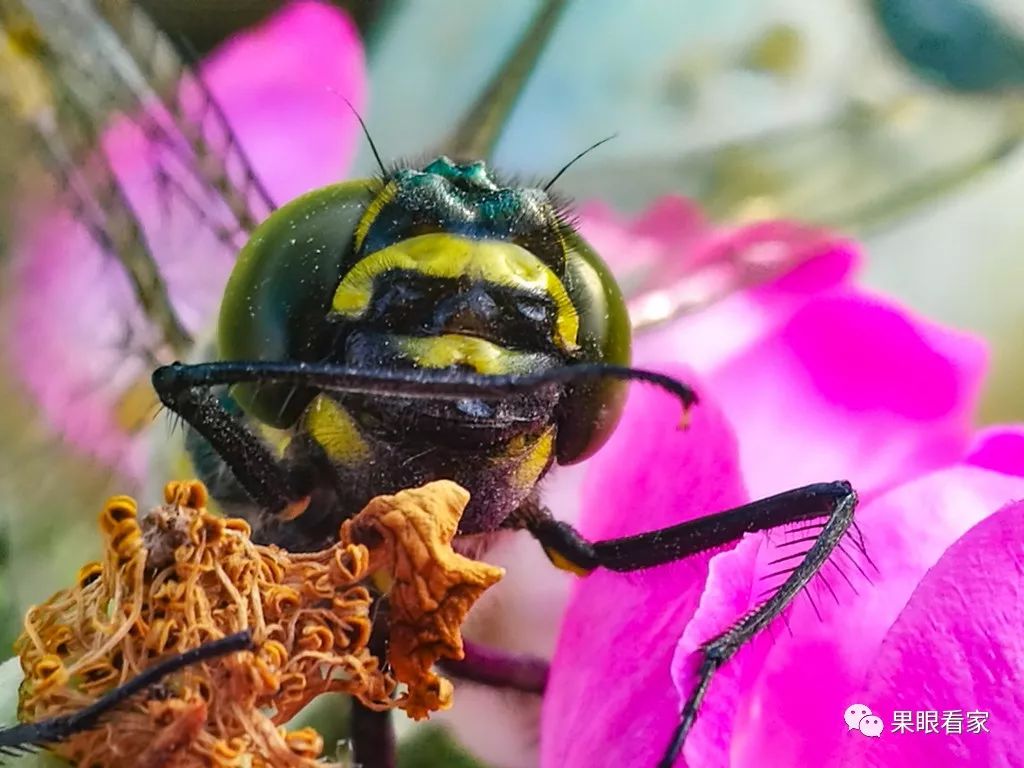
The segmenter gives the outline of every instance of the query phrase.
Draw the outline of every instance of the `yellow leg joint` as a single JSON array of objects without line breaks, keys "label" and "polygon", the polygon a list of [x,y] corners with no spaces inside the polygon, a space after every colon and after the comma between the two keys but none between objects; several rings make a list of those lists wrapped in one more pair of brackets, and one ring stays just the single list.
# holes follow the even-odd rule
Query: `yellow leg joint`
[{"label": "yellow leg joint", "polygon": [[586,576],[593,570],[573,562],[567,558],[561,553],[554,548],[544,547],[545,553],[552,564],[561,570],[571,572],[579,576]]}]

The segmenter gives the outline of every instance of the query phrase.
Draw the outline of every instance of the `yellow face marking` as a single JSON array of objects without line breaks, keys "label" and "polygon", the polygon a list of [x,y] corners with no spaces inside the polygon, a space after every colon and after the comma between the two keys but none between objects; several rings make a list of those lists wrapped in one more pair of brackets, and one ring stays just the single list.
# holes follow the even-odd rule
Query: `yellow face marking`
[{"label": "yellow face marking", "polygon": [[370,457],[370,450],[360,434],[357,425],[349,413],[338,403],[325,395],[319,395],[311,402],[304,415],[304,427],[308,434],[322,447],[329,458],[339,463],[352,464],[366,460]]},{"label": "yellow face marking", "polygon": [[278,458],[283,457],[287,448],[291,441],[292,437],[288,431],[277,428],[261,423],[255,425],[263,440],[276,451]]},{"label": "yellow face marking", "polygon": [[532,488],[538,481],[541,475],[550,462],[554,445],[554,428],[551,428],[538,437],[530,444],[526,445],[526,453],[519,460],[513,476],[513,482],[520,488]]},{"label": "yellow face marking", "polygon": [[533,371],[537,355],[532,353],[510,350],[487,340],[458,334],[445,334],[432,337],[395,337],[394,342],[401,352],[422,368],[447,368],[459,365],[467,366],[478,373],[492,375]]},{"label": "yellow face marking", "polygon": [[557,275],[528,250],[512,243],[492,240],[475,240],[446,233],[433,233],[409,238],[369,255],[356,264],[344,277],[337,288],[332,304],[333,310],[347,317],[358,317],[368,308],[373,291],[373,278],[391,269],[403,269],[416,271],[431,277],[444,278],[466,277],[546,295],[553,299],[557,307],[554,341],[565,351],[575,350],[579,329],[579,318],[565,287]]},{"label": "yellow face marking", "polygon": [[398,189],[397,183],[393,181],[386,184],[368,206],[359,221],[354,234],[354,247],[357,252],[361,248],[370,227],[376,219],[385,205],[393,199]]}]

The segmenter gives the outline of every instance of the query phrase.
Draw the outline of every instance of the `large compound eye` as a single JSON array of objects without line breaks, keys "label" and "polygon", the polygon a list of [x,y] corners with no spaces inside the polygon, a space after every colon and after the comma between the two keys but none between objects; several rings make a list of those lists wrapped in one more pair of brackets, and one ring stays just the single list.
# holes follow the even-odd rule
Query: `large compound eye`
[{"label": "large compound eye", "polygon": [[[329,186],[306,194],[277,210],[255,230],[242,251],[227,284],[221,307],[218,329],[218,354],[221,360],[277,361],[314,361],[324,356],[319,347],[324,337],[333,295],[352,250],[355,228],[367,206],[373,202],[379,184],[368,179]],[[273,427],[284,428],[293,424],[313,394],[282,385],[241,385],[232,390],[236,400],[251,416]]]},{"label": "large compound eye", "polygon": [[[597,362],[625,366],[630,364],[631,328],[627,309],[617,282],[597,253],[576,233],[567,236],[566,282],[572,302],[579,315],[579,351],[577,362]],[[573,385],[559,406],[556,457],[559,464],[572,464],[588,458],[604,444],[617,426],[626,397],[626,382],[604,378]]]}]

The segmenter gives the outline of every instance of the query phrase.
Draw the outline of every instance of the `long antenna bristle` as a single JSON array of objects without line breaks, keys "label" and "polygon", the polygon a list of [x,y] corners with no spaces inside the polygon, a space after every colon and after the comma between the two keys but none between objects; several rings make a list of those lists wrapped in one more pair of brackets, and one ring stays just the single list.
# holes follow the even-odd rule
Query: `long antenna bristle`
[{"label": "long antenna bristle", "polygon": [[560,177],[574,164],[579,160],[592,151],[611,140],[617,137],[618,133],[613,133],[588,147],[574,157],[561,168],[542,188],[545,192],[549,190]]},{"label": "long antenna bristle", "polygon": [[365,122],[359,113],[348,99],[342,96],[342,100],[344,101],[358,121],[375,159],[381,172],[382,176],[386,176],[387,172],[377,148]]}]

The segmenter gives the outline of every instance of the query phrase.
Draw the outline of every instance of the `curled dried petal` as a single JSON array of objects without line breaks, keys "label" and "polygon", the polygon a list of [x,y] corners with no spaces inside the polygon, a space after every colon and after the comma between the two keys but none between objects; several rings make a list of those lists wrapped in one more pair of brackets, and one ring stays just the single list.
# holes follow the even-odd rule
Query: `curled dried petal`
[{"label": "curled dried petal", "polygon": [[414,719],[422,719],[433,711],[451,706],[451,685],[431,671],[434,664],[440,658],[462,659],[464,654],[460,628],[470,608],[483,593],[503,576],[505,570],[458,555],[450,546],[463,510],[469,499],[469,493],[450,481],[437,481],[419,488],[373,499],[361,513],[342,527],[342,539],[381,543],[371,547],[371,570],[388,570],[394,581],[390,594],[390,659],[396,678],[409,687],[400,706]]}]

